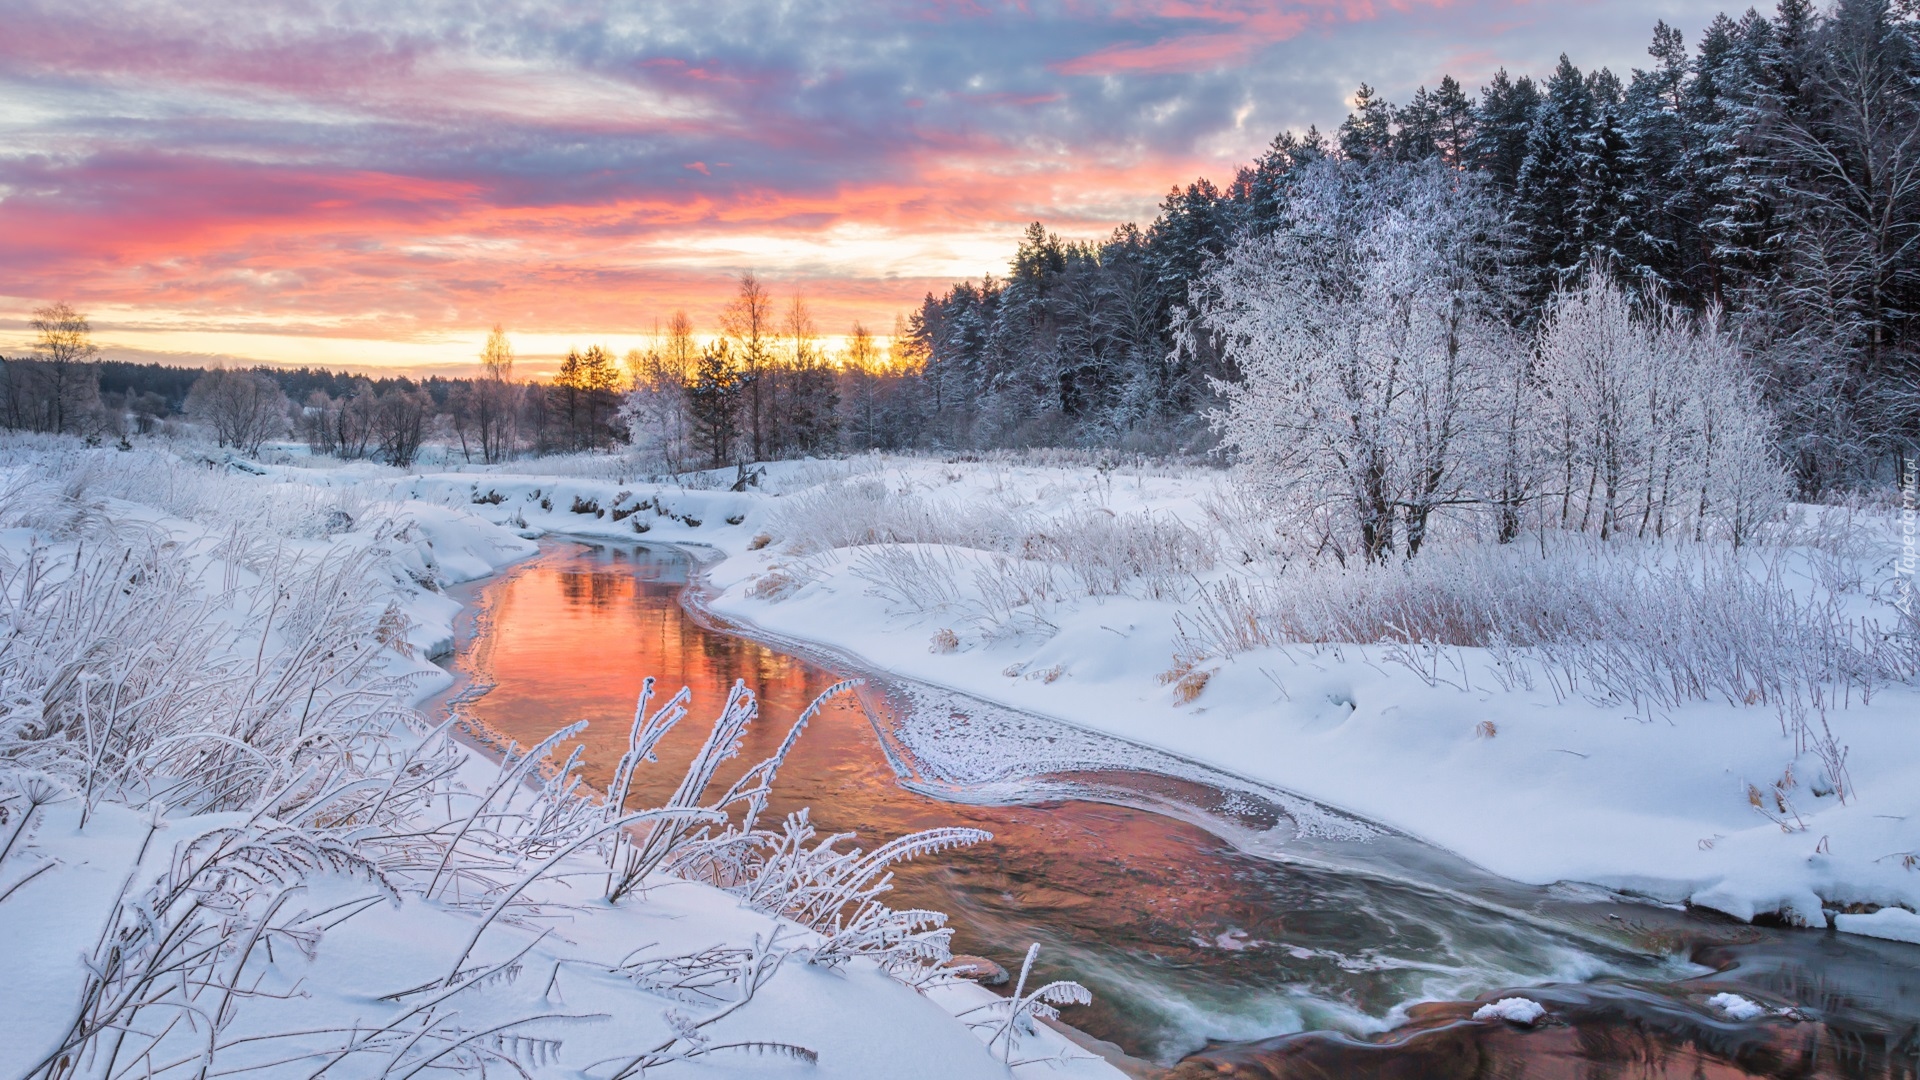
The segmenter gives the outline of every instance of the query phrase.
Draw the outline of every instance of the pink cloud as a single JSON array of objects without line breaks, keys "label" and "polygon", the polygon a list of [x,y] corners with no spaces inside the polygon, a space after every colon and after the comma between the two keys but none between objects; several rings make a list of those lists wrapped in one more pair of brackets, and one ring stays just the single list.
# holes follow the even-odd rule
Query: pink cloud
[{"label": "pink cloud", "polygon": [[[1146,27],[1157,23],[1198,24],[1191,32],[1170,34],[1150,43],[1113,45],[1052,65],[1052,70],[1065,75],[1102,75],[1192,73],[1240,64],[1267,47],[1292,38],[1312,25],[1340,22],[1366,22],[1379,17],[1373,0],[1301,0],[1285,8],[1259,0],[1146,0],[1125,4],[1108,12],[1111,16]],[[1395,11],[1448,7],[1454,0],[1389,0]]]},{"label": "pink cloud", "polygon": [[[1191,72],[1219,67],[1238,62],[1279,38],[1260,39],[1235,32],[1187,35],[1145,45],[1109,47],[1053,66],[1053,70],[1066,75],[1104,75]],[[1300,18],[1298,26],[1305,26],[1306,19]]]}]

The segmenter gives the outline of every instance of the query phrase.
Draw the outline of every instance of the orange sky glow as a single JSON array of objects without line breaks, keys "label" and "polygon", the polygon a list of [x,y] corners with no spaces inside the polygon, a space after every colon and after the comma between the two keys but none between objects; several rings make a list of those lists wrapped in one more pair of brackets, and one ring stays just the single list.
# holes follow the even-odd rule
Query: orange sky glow
[{"label": "orange sky glow", "polygon": [[644,5],[587,16],[569,6],[508,2],[481,11],[448,3],[206,4],[20,0],[0,41],[0,352],[24,351],[29,309],[62,298],[88,312],[109,357],[182,363],[268,363],[459,372],[472,364],[489,325],[504,324],[533,371],[573,346],[636,347],[677,308],[710,331],[740,272],[752,269],[780,301],[802,294],[829,343],[858,322],[881,336],[927,292],[1004,268],[1020,230],[1034,219],[1071,238],[1098,238],[1124,222],[1149,223],[1169,186],[1204,174],[1223,181],[1282,129],[1335,128],[1362,79],[1398,99],[1450,72],[1475,87],[1498,67],[1542,72],[1564,47],[1589,66],[1638,64],[1656,17],[1698,31],[1713,7],[1655,0],[1544,5],[1512,0],[1131,0],[1116,4],[994,2]]}]

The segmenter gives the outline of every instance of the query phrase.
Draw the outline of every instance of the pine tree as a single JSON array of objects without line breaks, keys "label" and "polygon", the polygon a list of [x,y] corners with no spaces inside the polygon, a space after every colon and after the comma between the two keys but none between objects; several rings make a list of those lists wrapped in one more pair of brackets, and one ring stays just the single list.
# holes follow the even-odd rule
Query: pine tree
[{"label": "pine tree", "polygon": [[1637,244],[1637,229],[1630,213],[1635,183],[1629,149],[1617,116],[1619,106],[1611,102],[1602,106],[1594,126],[1580,142],[1580,183],[1573,210],[1575,226],[1587,262],[1597,259],[1636,280],[1643,264]]},{"label": "pine tree", "polygon": [[739,422],[743,393],[742,375],[727,342],[722,340],[703,350],[695,366],[693,379],[687,391],[688,409],[694,423],[697,439],[712,468],[720,468],[732,462],[739,436]]},{"label": "pine tree", "polygon": [[1518,226],[1523,264],[1523,287],[1531,308],[1537,309],[1552,292],[1577,276],[1586,261],[1589,237],[1583,233],[1580,209],[1583,176],[1592,164],[1592,135],[1598,123],[1590,86],[1564,53],[1536,111],[1526,145],[1527,152],[1516,181],[1513,213]]},{"label": "pine tree", "polygon": [[1446,164],[1463,169],[1470,162],[1471,150],[1476,132],[1474,103],[1465,93],[1456,79],[1449,75],[1442,78],[1431,102],[1434,118],[1433,149]]},{"label": "pine tree", "polygon": [[1415,162],[1438,156],[1441,124],[1440,112],[1434,98],[1423,86],[1418,88],[1407,106],[1396,111],[1394,116],[1397,126],[1392,139],[1392,160],[1404,162]]},{"label": "pine tree", "polygon": [[1468,144],[1468,158],[1474,168],[1487,174],[1501,191],[1511,194],[1517,188],[1520,171],[1527,157],[1527,145],[1534,123],[1534,115],[1540,104],[1540,93],[1527,75],[1513,81],[1502,68],[1483,90],[1474,117],[1474,129]]},{"label": "pine tree", "polygon": [[1339,145],[1342,155],[1349,160],[1362,164],[1391,154],[1394,107],[1379,96],[1373,88],[1362,82],[1355,95],[1354,112],[1350,113],[1339,129]]}]

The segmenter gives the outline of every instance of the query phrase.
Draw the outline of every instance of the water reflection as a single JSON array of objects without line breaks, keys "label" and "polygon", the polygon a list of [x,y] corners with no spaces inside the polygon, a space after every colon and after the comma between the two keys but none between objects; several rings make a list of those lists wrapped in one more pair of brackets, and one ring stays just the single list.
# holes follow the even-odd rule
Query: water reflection
[{"label": "water reflection", "polygon": [[[771,807],[776,814],[808,807],[821,832],[855,832],[865,847],[912,830],[957,823],[992,831],[994,841],[898,869],[895,903],[949,912],[956,928],[955,949],[1015,966],[1029,941],[1043,943],[1044,976],[1077,978],[1095,991],[1095,1003],[1068,1018],[1090,1033],[1165,1064],[1206,1048],[1186,1069],[1233,1068],[1248,1076],[1369,1075],[1384,1055],[1401,1064],[1378,1075],[1562,1075],[1555,1071],[1405,1072],[1410,1063],[1468,1045],[1484,1061],[1545,1062],[1608,1039],[1629,1059],[1649,1060],[1631,1041],[1646,1030],[1643,1001],[1664,1000],[1662,1016],[1704,1017],[1701,1007],[1652,990],[1681,974],[1679,962],[1597,944],[1597,935],[1571,935],[1409,885],[1250,857],[1192,824],[1139,809],[1073,800],[1014,806],[955,804],[904,789],[859,700],[830,705],[788,760]],[[455,666],[491,691],[461,707],[495,732],[529,744],[567,723],[584,718],[585,776],[603,789],[625,744],[636,692],[646,675],[694,691],[694,712],[661,746],[660,762],[636,776],[634,804],[655,803],[671,790],[735,678],[759,693],[762,714],[737,765],[771,754],[792,720],[837,675],[752,641],[702,628],[676,601],[690,566],[678,552],[554,543],[542,556],[483,589],[477,627]],[[1567,983],[1595,1018],[1571,1044],[1460,1021],[1429,1006],[1422,1025],[1394,1034],[1398,1049],[1386,1050],[1349,1037],[1274,1038],[1322,1028],[1362,1037],[1401,1022],[1410,1001],[1471,998],[1503,987]],[[1710,1047],[1683,1059],[1713,1075],[1786,1075],[1741,1072]],[[1677,916],[1664,916],[1663,934],[1680,946],[1715,938]],[[1766,951],[1718,960],[1776,981],[1785,976],[1757,961]]]}]

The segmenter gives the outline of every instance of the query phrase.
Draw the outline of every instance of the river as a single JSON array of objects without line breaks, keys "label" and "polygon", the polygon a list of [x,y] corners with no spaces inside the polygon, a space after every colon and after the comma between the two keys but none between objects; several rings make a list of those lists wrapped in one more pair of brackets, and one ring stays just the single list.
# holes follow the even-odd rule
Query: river
[{"label": "river", "polygon": [[[634,806],[669,792],[736,678],[758,692],[761,712],[740,761],[766,757],[811,698],[842,677],[866,675],[868,685],[835,701],[808,730],[781,772],[772,811],[808,809],[820,833],[854,832],[865,847],[916,829],[964,824],[992,832],[993,841],[898,867],[892,904],[948,912],[956,950],[1015,967],[1030,942],[1040,942],[1042,974],[1084,982],[1096,999],[1064,1019],[1124,1051],[1142,1074],[1210,1076],[1606,1077],[1914,1076],[1920,997],[1920,948],[1819,933],[1747,926],[1576,888],[1538,889],[1501,881],[1404,836],[1193,763],[947,692],[875,675],[799,643],[759,640],[704,611],[691,557],[677,549],[548,541],[539,556],[474,589],[453,662],[462,687],[453,705],[476,727],[529,745],[566,723],[585,719],[583,775],[603,789],[622,750],[642,679],[693,690],[693,712],[636,780]],[[1475,1005],[1506,990],[1544,1001],[1557,1020],[1534,1031],[1466,1020]],[[1731,1022],[1704,1002],[1728,990],[1792,1012],[1758,1023]]]}]

